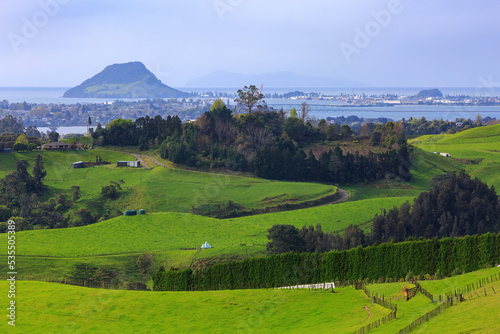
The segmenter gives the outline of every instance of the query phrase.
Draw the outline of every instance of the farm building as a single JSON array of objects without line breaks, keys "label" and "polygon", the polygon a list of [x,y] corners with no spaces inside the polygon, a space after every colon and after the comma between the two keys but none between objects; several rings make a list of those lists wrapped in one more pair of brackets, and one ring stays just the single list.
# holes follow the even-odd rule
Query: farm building
[{"label": "farm building", "polygon": [[50,142],[52,143],[47,143],[42,145],[42,150],[67,150],[69,149],[69,145],[67,143],[63,142]]},{"label": "farm building", "polygon": [[447,157],[451,157],[452,156],[448,153],[440,153],[441,156]]},{"label": "farm building", "polygon": [[117,167],[141,167],[140,165],[140,161],[118,161],[117,163]]},{"label": "farm building", "polygon": [[84,168],[85,166],[84,162],[82,161],[78,162],[75,162],[71,164],[71,167],[74,168]]}]

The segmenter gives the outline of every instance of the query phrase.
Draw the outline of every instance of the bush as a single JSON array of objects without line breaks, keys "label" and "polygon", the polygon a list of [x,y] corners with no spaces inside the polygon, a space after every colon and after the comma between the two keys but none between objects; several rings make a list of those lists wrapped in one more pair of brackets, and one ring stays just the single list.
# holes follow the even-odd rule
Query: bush
[{"label": "bush", "polygon": [[117,190],[115,186],[113,185],[102,186],[101,194],[105,197],[109,199],[116,199],[118,196]]},{"label": "bush", "polygon": [[407,282],[411,281],[414,277],[414,275],[411,270],[409,271],[408,272],[405,278],[405,279]]}]

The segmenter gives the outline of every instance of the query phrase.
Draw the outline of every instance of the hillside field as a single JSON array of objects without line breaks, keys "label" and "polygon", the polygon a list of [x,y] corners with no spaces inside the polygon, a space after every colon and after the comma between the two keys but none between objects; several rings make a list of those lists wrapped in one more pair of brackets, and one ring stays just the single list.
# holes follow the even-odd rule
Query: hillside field
[{"label": "hillside field", "polygon": [[[288,182],[272,181],[248,177],[219,174],[213,174],[159,167],[151,169],[115,167],[118,160],[136,160],[132,155],[103,150],[86,150],[88,151],[46,152],[48,151],[5,154],[0,155],[0,177],[4,177],[9,172],[15,170],[15,162],[23,158],[30,163],[29,171],[31,172],[36,154],[41,154],[47,174],[44,183],[49,189],[45,198],[64,192],[71,195],[71,185],[78,185],[81,190],[81,198],[68,210],[72,211],[84,207],[95,213],[103,214],[107,210],[113,212],[117,210],[124,211],[130,209],[144,209],[148,212],[188,212],[201,205],[228,204],[230,200],[235,205],[250,209],[270,207],[286,203],[300,203],[336,193],[336,187],[317,183]],[[115,200],[104,199],[101,195],[101,187],[117,181],[124,180],[119,198]],[[96,155],[112,163],[104,166],[78,169],[70,168],[72,162],[83,161],[95,161]]]},{"label": "hillside field", "polygon": [[451,159],[434,154],[436,163],[440,165],[457,165],[464,169],[473,176],[478,178],[499,190],[500,184],[500,173],[498,172],[500,164],[500,124],[470,129],[454,134],[427,135],[416,138],[409,141],[411,144],[420,149],[430,152],[450,153]]},{"label": "hillside field", "polygon": [[[155,292],[91,289],[54,283],[21,281],[17,283],[17,315],[16,330],[9,329],[6,321],[0,322],[0,331],[4,333],[81,333],[85,332],[100,333],[141,333],[145,332],[178,333],[273,333],[277,331],[291,333],[349,333],[388,314],[390,311],[377,305],[371,305],[363,291],[352,288],[343,288],[333,295],[330,291],[286,290],[246,290],[194,292]],[[7,281],[1,281],[0,289],[8,291]],[[369,320],[365,304],[369,307],[372,316]],[[7,302],[6,294],[2,297],[3,305]]]},{"label": "hillside field", "polygon": [[[178,213],[160,213],[128,217],[124,216],[87,226],[62,229],[23,231],[16,234],[18,263],[21,272],[27,274],[48,275],[54,277],[64,277],[68,275],[76,263],[85,262],[111,265],[122,270],[128,266],[130,262],[143,252],[154,253],[155,263],[173,267],[187,268],[195,259],[237,256],[241,257],[265,255],[268,229],[276,224],[291,224],[299,228],[320,223],[325,232],[341,231],[351,224],[359,225],[368,230],[373,216],[380,211],[381,206],[387,207],[398,206],[412,197],[407,198],[383,198],[342,203],[305,209],[228,219],[223,220],[195,215]],[[207,241],[215,248],[200,250],[201,244]],[[0,239],[2,243],[6,242],[6,234],[1,234]],[[4,268],[6,261],[1,261],[0,268]],[[6,258],[3,254],[0,259]]]}]

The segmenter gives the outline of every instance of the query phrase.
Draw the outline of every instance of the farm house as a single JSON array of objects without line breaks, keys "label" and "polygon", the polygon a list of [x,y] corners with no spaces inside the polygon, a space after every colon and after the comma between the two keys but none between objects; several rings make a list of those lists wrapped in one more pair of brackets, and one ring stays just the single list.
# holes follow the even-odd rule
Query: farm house
[{"label": "farm house", "polygon": [[118,161],[117,163],[117,167],[141,167],[140,162],[141,161]]}]

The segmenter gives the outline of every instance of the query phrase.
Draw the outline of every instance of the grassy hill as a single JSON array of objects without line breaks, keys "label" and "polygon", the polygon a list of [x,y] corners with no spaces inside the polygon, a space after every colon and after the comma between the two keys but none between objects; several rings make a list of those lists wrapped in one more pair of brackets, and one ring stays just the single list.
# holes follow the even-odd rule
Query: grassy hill
[{"label": "grassy hill", "polygon": [[[4,333],[87,333],[230,333],[243,332],[274,333],[278,332],[295,333],[349,333],[388,314],[390,311],[377,305],[370,305],[370,301],[362,291],[351,288],[339,289],[341,293],[333,294],[329,291],[285,290],[249,290],[192,292],[153,292],[91,289],[44,282],[17,282],[17,312],[16,332],[9,328],[6,321],[0,322],[0,331]],[[0,288],[8,292],[7,282],[1,281]],[[366,310],[365,305],[370,308],[371,318]],[[3,304],[7,304],[6,295],[2,298]]]},{"label": "grassy hill", "polygon": [[470,129],[452,135],[448,134],[421,136],[410,141],[415,147],[428,152],[433,152],[450,153],[451,158],[447,158],[436,155],[436,164],[443,165],[452,164],[464,169],[473,176],[480,178],[483,181],[498,188],[500,187],[500,173],[498,173],[498,164],[500,164],[500,124]]},{"label": "grassy hill", "polygon": [[[256,178],[203,173],[176,169],[160,168],[148,169],[116,168],[116,160],[136,160],[132,155],[104,150],[89,150],[85,151],[15,153],[2,155],[0,162],[0,178],[15,169],[15,162],[23,158],[30,163],[29,171],[31,171],[36,154],[42,155],[47,174],[44,182],[48,189],[46,198],[64,192],[71,194],[71,185],[78,185],[81,189],[81,197],[69,211],[84,207],[96,213],[101,215],[106,211],[114,212],[117,210],[124,211],[128,209],[145,209],[149,212],[191,212],[192,208],[204,205],[228,204],[231,200],[235,206],[250,209],[270,207],[285,203],[296,203],[316,199],[337,192],[335,187],[317,183],[283,182],[264,180]],[[124,180],[120,197],[116,200],[104,200],[101,196],[101,188],[110,182]],[[78,169],[70,168],[72,162],[83,161],[95,161],[97,155],[113,164],[98,167]]]}]

